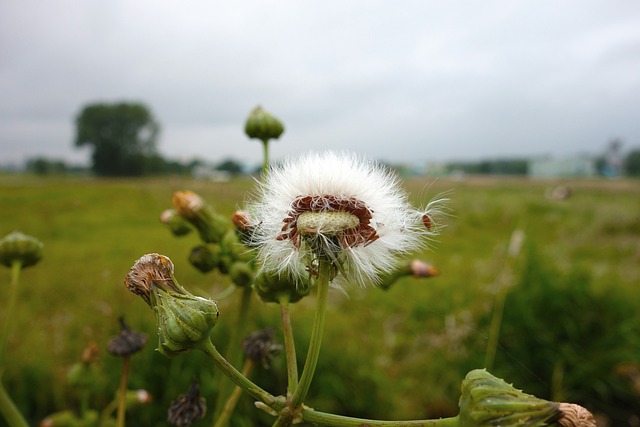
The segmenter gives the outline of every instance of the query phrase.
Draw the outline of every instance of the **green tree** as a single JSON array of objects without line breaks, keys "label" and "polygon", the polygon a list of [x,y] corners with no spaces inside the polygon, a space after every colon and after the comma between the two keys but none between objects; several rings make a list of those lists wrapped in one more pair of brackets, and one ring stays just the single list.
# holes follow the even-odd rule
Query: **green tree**
[{"label": "green tree", "polygon": [[159,126],[149,109],[141,103],[117,103],[113,104],[98,103],[85,106],[76,119],[76,127],[75,146],[93,146],[92,161],[92,171],[100,176],[138,176],[157,171],[159,156],[156,151],[156,141],[159,131]]},{"label": "green tree", "polygon": [[628,153],[626,157],[625,156],[624,166],[626,174],[630,176],[640,176],[640,148],[634,149]]}]

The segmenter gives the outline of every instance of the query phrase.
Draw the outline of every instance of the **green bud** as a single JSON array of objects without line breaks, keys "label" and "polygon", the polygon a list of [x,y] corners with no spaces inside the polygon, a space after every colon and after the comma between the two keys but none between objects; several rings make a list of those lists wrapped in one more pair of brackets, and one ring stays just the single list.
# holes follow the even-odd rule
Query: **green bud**
[{"label": "green bud", "polygon": [[229,276],[232,281],[236,286],[241,287],[249,287],[253,282],[255,273],[247,263],[243,262],[236,262],[231,265],[229,272]]},{"label": "green bud", "polygon": [[39,427],[83,427],[85,424],[72,411],[68,410],[55,413],[48,416],[40,422]]},{"label": "green bud", "polygon": [[284,132],[284,127],[281,121],[269,113],[264,110],[261,106],[258,106],[252,110],[245,124],[245,132],[249,138],[259,139],[266,142],[270,139],[278,139],[280,135]]},{"label": "green bud", "polygon": [[134,293],[140,295],[154,310],[156,317],[158,329],[159,343],[158,350],[166,356],[172,356],[192,350],[209,338],[211,331],[215,325],[219,314],[216,303],[211,300],[193,295],[188,292],[178,283],[173,275],[173,264],[168,257],[157,254],[146,254],[138,260],[125,278],[125,286]]},{"label": "green bud", "polygon": [[43,243],[31,236],[26,235],[18,231],[14,231],[0,240],[0,262],[10,268],[15,262],[19,262],[22,269],[36,264],[42,257]]},{"label": "green bud", "polygon": [[160,220],[161,222],[168,226],[172,233],[176,236],[182,236],[190,233],[192,229],[188,222],[181,216],[177,213],[175,209],[168,209],[161,213]]},{"label": "green bud", "polygon": [[189,262],[201,272],[206,273],[215,269],[220,261],[220,249],[217,245],[212,247],[204,244],[193,247],[189,256]]},{"label": "green bud", "polygon": [[173,194],[172,201],[177,213],[183,218],[193,225],[198,231],[202,240],[207,243],[219,243],[230,226],[229,222],[222,216],[216,213],[211,206],[206,203],[198,194],[188,191],[178,191]]},{"label": "green bud", "polygon": [[296,284],[291,278],[284,274],[280,274],[271,272],[261,272],[255,279],[253,286],[263,301],[268,302],[274,302],[279,303],[281,298],[286,298],[289,302],[294,303],[306,296],[310,293],[310,286],[306,286],[301,284]]},{"label": "green bud", "polygon": [[507,427],[511,426],[515,427],[519,426],[538,427],[553,425],[563,416],[558,403],[546,401],[524,393],[484,370],[477,369],[470,372],[462,382],[462,393],[459,404],[460,408],[460,427],[489,427],[498,426]]}]

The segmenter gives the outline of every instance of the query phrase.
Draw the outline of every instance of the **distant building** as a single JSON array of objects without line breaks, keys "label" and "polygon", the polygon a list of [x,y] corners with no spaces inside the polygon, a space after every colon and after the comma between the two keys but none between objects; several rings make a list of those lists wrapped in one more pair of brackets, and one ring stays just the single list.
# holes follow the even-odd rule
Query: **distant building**
[{"label": "distant building", "polygon": [[545,178],[570,177],[593,177],[597,175],[596,163],[594,159],[586,155],[584,156],[578,156],[563,158],[556,158],[548,157],[536,158],[529,160],[528,167],[528,175],[532,177]]}]

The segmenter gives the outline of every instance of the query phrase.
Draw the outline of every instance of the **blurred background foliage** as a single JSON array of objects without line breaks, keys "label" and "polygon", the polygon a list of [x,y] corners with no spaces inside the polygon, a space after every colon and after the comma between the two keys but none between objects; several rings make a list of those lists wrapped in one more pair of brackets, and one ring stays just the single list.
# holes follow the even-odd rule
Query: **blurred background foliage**
[{"label": "blurred background foliage", "polygon": [[[500,289],[506,289],[504,314],[493,372],[524,391],[549,399],[574,401],[606,416],[610,425],[632,425],[640,416],[640,290],[640,182],[631,180],[580,180],[563,182],[469,177],[463,180],[410,180],[405,184],[414,202],[421,204],[441,192],[451,190],[451,214],[441,235],[426,252],[415,255],[437,266],[442,275],[428,280],[402,279],[389,290],[355,288],[332,293],[320,361],[306,404],[320,410],[353,416],[387,419],[412,419],[455,415],[461,380],[470,369],[484,366],[494,302]],[[117,317],[123,314],[131,327],[149,334],[150,344],[133,357],[129,387],[148,389],[155,401],[128,414],[130,425],[166,425],[166,411],[171,401],[186,391],[193,377],[198,377],[211,410],[220,375],[199,352],[168,359],[153,350],[156,344],[154,315],[144,302],[126,290],[121,282],[137,258],[152,251],[169,256],[175,264],[177,280],[193,293],[216,296],[228,286],[223,276],[201,273],[188,263],[189,250],[199,242],[194,234],[176,239],[158,220],[160,212],[170,206],[172,192],[190,188],[228,217],[242,203],[255,184],[249,178],[220,182],[179,178],[139,179],[45,178],[0,176],[0,235],[17,229],[46,243],[42,263],[22,272],[17,319],[10,341],[5,385],[33,426],[51,412],[78,407],[78,396],[66,381],[66,371],[79,360],[85,346],[96,342],[101,350],[98,363],[100,374],[91,403],[99,409],[112,400],[119,380],[121,360],[105,353],[106,341],[119,332]],[[303,364],[315,300],[311,297],[291,306],[299,363]],[[219,301],[221,316],[212,341],[224,352],[239,298],[239,291]],[[286,368],[281,354],[269,370],[257,369],[252,378],[274,394],[286,391]],[[279,306],[262,303],[254,297],[249,331],[269,326],[279,328]],[[271,417],[254,409],[252,400],[243,396],[231,422],[233,426],[270,425]],[[509,239],[515,229],[524,231],[524,245],[514,262],[507,263]],[[547,197],[558,184],[569,186],[572,196],[562,201]],[[9,269],[1,270],[0,283],[9,281]],[[4,299],[9,286],[0,286],[0,300]],[[210,425],[210,415],[195,425]],[[0,322],[6,321],[0,308]]]}]

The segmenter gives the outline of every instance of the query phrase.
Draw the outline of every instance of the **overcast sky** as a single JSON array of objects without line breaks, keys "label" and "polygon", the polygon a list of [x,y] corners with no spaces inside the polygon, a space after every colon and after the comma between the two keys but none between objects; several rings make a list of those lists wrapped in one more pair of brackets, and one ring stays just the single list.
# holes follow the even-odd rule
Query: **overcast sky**
[{"label": "overcast sky", "polygon": [[324,1],[103,0],[1,0],[0,9],[0,164],[19,162],[40,155],[88,164],[90,151],[73,147],[74,118],[85,104],[95,102],[140,101],[149,106],[162,128],[157,148],[164,156],[184,160],[197,157],[214,161],[230,158],[259,163],[261,156],[259,143],[244,136],[243,126],[250,109],[259,104],[285,122],[285,134],[272,146],[274,159],[311,149],[347,149],[392,162],[493,158],[548,154],[558,156],[601,152],[611,138],[622,138],[625,148],[640,147],[640,2],[636,0],[418,1]]}]

